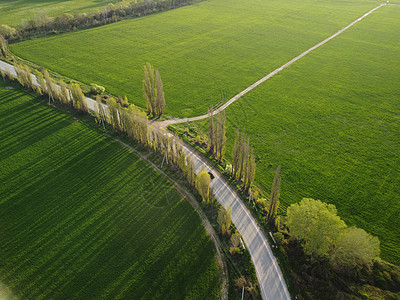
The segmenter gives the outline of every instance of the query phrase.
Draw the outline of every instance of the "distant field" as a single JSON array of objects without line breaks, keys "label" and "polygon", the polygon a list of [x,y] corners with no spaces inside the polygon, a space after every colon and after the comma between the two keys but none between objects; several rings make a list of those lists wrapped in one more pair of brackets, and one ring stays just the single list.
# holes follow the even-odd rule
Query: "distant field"
[{"label": "distant field", "polygon": [[390,6],[382,8],[347,32],[300,60],[241,99],[227,109],[229,144],[226,154],[230,155],[236,126],[245,128],[260,160],[257,165],[257,182],[268,192],[271,188],[274,172],[278,164],[282,164],[282,203],[285,207],[306,197],[311,197],[335,204],[341,217],[349,224],[356,225],[381,238],[382,258],[400,265],[400,84],[400,30],[400,6]]},{"label": "distant field", "polygon": [[76,11],[87,11],[91,9],[106,5],[105,4],[119,2],[116,0],[63,0],[59,1],[53,0],[48,1],[40,0],[42,1],[32,0],[0,0],[0,24],[16,25],[16,26],[20,25],[22,20],[30,19],[40,12],[44,12],[49,16],[53,16],[64,13],[73,13]]},{"label": "distant field", "polygon": [[351,0],[347,1],[327,0],[295,0],[283,1],[259,0],[208,0],[198,4],[163,13],[117,23],[88,30],[24,42],[10,46],[12,51],[24,58],[86,83],[97,83],[105,86],[109,92],[122,96],[127,95],[131,102],[145,107],[142,92],[143,66],[146,62],[150,62],[160,70],[164,83],[168,114],[176,116],[193,116],[205,113],[210,105],[219,102],[221,89],[229,98],[278,67],[335,32],[380,3],[372,0]]},{"label": "distant field", "polygon": [[185,199],[162,177],[153,171],[147,164],[115,142],[65,114],[40,104],[29,95],[18,90],[5,90],[1,80],[0,87],[0,298],[4,296],[5,286],[21,299],[184,299],[217,299],[219,295],[219,270],[215,257],[215,251],[198,215]]}]

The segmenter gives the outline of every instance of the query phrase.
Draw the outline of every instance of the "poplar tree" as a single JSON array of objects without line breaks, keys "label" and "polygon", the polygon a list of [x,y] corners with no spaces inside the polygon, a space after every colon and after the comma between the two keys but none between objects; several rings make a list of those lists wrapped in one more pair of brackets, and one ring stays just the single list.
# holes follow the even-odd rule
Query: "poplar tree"
[{"label": "poplar tree", "polygon": [[243,154],[245,150],[245,131],[243,128],[240,140],[239,153],[240,153],[239,160],[239,172],[237,175],[237,176],[236,180],[239,181],[241,180],[243,175],[244,163]]},{"label": "poplar tree", "polygon": [[60,80],[59,86],[59,90],[60,100],[62,104],[67,105],[69,104],[70,93],[67,87],[67,86],[63,80]]},{"label": "poplar tree", "polygon": [[39,70],[34,70],[34,75],[36,76],[37,86],[37,88],[38,92],[40,88],[40,95],[43,95],[47,94],[46,82],[45,81],[42,72],[38,71]]},{"label": "poplar tree", "polygon": [[45,82],[43,76],[43,74],[39,71],[35,69],[34,72],[34,76],[35,74],[37,84],[36,88],[36,92],[41,96],[46,92]]},{"label": "poplar tree", "polygon": [[228,206],[226,210],[222,207],[218,210],[218,214],[217,221],[220,226],[221,230],[221,233],[224,235],[229,235],[230,233],[230,228],[232,220],[232,208]]},{"label": "poplar tree", "polygon": [[225,127],[226,121],[225,114],[224,110],[215,117],[214,116],[214,111],[212,106],[208,111],[209,122],[208,129],[209,151],[217,160],[221,161],[225,154],[226,146],[226,131]]},{"label": "poplar tree", "polygon": [[232,166],[233,170],[232,177],[235,178],[236,178],[238,172],[240,155],[240,147],[239,143],[240,137],[240,132],[238,127],[236,130],[236,134],[234,146],[232,150]]},{"label": "poplar tree", "polygon": [[122,127],[120,114],[119,112],[121,107],[119,103],[117,103],[115,99],[111,97],[107,101],[108,108],[109,114],[110,122],[115,131],[120,132],[122,132]]},{"label": "poplar tree", "polygon": [[215,137],[214,118],[214,113],[212,105],[208,110],[209,124],[208,128],[209,142],[209,152],[212,154],[214,154],[215,141]]},{"label": "poplar tree", "polygon": [[45,70],[44,68],[43,72],[43,76],[45,81],[46,93],[48,94],[49,98],[48,102],[50,105],[50,100],[53,100],[54,103],[53,88],[53,83],[51,78],[46,68]]},{"label": "poplar tree", "polygon": [[155,116],[156,107],[155,102],[156,104],[156,100],[154,91],[155,85],[154,70],[153,66],[149,63],[147,63],[144,67],[143,91],[143,94],[146,101],[146,105],[147,109],[149,115],[154,116]]},{"label": "poplar tree", "polygon": [[203,202],[208,204],[210,199],[210,175],[204,170],[197,175],[196,180],[196,188],[202,198]]},{"label": "poplar tree", "polygon": [[72,83],[70,87],[72,102],[73,100],[73,105],[78,111],[83,112],[88,112],[87,102],[79,85],[80,84]]},{"label": "poplar tree", "polygon": [[7,41],[2,34],[1,36],[0,34],[0,55],[4,57],[5,58],[7,58],[8,54],[8,45]]},{"label": "poplar tree", "polygon": [[276,171],[273,182],[270,198],[269,209],[267,217],[267,221],[268,223],[272,222],[272,224],[274,224],[278,208],[280,203],[279,199],[280,195],[280,182],[281,184],[280,172],[281,166],[279,165],[276,170]]},{"label": "poplar tree", "polygon": [[161,117],[163,113],[164,113],[166,108],[166,104],[164,95],[163,84],[159,70],[157,68],[156,73],[156,103],[157,111],[156,109],[157,117]]},{"label": "poplar tree", "polygon": [[187,176],[189,183],[193,186],[195,182],[196,177],[194,164],[193,159],[191,154],[189,154],[186,159],[187,159]]},{"label": "poplar tree", "polygon": [[153,117],[161,117],[165,111],[166,105],[163,87],[163,84],[159,70],[154,70],[153,66],[148,62],[144,67],[143,92],[144,97],[146,101],[147,113]]},{"label": "poplar tree", "polygon": [[249,162],[250,146],[250,142],[249,137],[246,137],[245,135],[245,141],[243,146],[242,155],[242,179],[241,177],[242,182],[242,186],[244,189],[247,183],[249,171]]},{"label": "poplar tree", "polygon": [[225,111],[223,111],[218,114],[217,134],[217,158],[220,162],[222,160],[225,154],[226,148],[226,127],[225,129],[226,122],[226,118]]},{"label": "poplar tree", "polygon": [[251,148],[249,163],[249,167],[247,184],[245,188],[247,192],[249,192],[251,185],[254,182],[256,170],[256,165],[253,148]]}]

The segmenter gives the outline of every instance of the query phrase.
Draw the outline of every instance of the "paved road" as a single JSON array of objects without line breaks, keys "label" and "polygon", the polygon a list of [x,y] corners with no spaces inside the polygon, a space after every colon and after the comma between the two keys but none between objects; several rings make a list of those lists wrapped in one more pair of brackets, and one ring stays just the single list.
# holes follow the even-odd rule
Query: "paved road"
[{"label": "paved road", "polygon": [[[362,20],[373,12],[382,7],[392,3],[383,3],[376,7],[371,10],[345,27],[316,45],[305,51],[285,64],[281,66],[267,75],[251,85],[229,100],[223,105],[214,111],[214,114],[217,114],[226,109],[230,105],[255,88],[295,62],[311,52],[316,49],[320,47],[326,43],[339,35],[354,25]],[[181,123],[189,121],[196,121],[208,118],[208,113],[203,115],[190,118],[176,119],[167,120],[157,123],[161,127],[166,127],[169,125]]]},{"label": "paved road", "polygon": [[187,146],[183,145],[184,149],[191,154],[194,160],[196,173],[200,171],[203,166],[215,176],[211,183],[215,197],[220,204],[225,207],[232,207],[232,221],[238,229],[251,256],[255,268],[263,299],[279,300],[284,299],[291,299],[287,286],[279,266],[266,237],[236,192],[232,189],[228,185],[218,172],[217,172],[204,161],[204,159],[198,156]]},{"label": "paved road", "polygon": [[[229,186],[222,178],[220,174],[206,163],[205,160],[196,154],[187,145],[183,144],[184,149],[190,154],[194,161],[197,174],[203,166],[214,174],[215,178],[212,180],[211,185],[215,193],[215,197],[220,204],[225,207],[230,206],[232,209],[232,221],[240,232],[250,254],[255,268],[263,299],[280,300],[285,300],[290,299],[290,297],[286,284],[279,266],[273,254],[266,238],[255,220],[242,202],[239,196]],[[13,66],[0,60],[0,70],[6,71],[9,70],[16,76]],[[93,111],[97,110],[97,102],[90,98],[86,97],[89,109]],[[34,83],[37,84],[36,79],[34,76]]]}]

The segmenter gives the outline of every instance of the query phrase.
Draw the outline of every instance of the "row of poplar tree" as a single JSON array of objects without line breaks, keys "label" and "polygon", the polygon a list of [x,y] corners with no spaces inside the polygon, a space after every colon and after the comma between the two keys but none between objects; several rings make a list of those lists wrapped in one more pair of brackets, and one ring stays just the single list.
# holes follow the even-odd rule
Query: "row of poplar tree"
[{"label": "row of poplar tree", "polygon": [[[34,84],[32,73],[29,67],[15,62],[14,67],[18,80],[21,85],[34,91],[40,95],[48,95],[48,102],[56,102],[65,105],[70,105],[79,111],[87,113],[88,112],[87,101],[79,85],[80,84],[72,83],[67,86],[67,84],[61,80],[57,83],[55,83],[49,74],[49,72],[45,69],[41,72],[37,70],[34,70],[34,74],[36,78],[36,84]],[[9,70],[7,74],[10,80],[14,80],[14,77]],[[6,73],[1,72],[3,78],[5,78]]]},{"label": "row of poplar tree", "polygon": [[[183,142],[178,137],[170,135],[166,130],[158,128],[149,124],[147,115],[143,110],[132,104],[122,105],[113,98],[108,98],[105,105],[99,95],[96,98],[97,105],[94,110],[95,119],[98,124],[103,126],[110,125],[117,133],[123,133],[143,146],[153,150],[161,154],[166,163],[170,163],[179,168],[186,177],[189,183],[197,189],[202,198],[204,203],[209,204],[212,200],[210,185],[210,175],[203,169],[196,176],[194,162],[191,154],[187,154],[183,146]],[[34,73],[36,77],[37,84],[34,84],[34,80],[29,67],[19,64],[14,65],[18,80],[22,86],[26,87],[36,92],[42,96],[48,96],[49,100],[59,104],[71,106],[81,112],[88,113],[88,108],[86,100],[78,84],[72,84],[68,86],[62,81],[55,83],[46,69],[41,72],[35,70]],[[10,71],[6,73],[0,72],[4,80],[7,75],[11,81],[15,79]]]},{"label": "row of poplar tree", "polygon": [[[240,132],[237,128],[237,133],[232,153],[232,172],[231,174],[232,178],[241,183],[243,189],[248,193],[250,192],[250,188],[255,178],[256,166],[255,158],[253,149],[250,145],[250,138],[245,134],[244,129],[240,135]],[[221,111],[216,116],[212,106],[208,111],[209,118],[208,133],[209,146],[208,151],[214,156],[216,160],[221,161],[225,155],[226,147],[226,118],[225,111]]]}]

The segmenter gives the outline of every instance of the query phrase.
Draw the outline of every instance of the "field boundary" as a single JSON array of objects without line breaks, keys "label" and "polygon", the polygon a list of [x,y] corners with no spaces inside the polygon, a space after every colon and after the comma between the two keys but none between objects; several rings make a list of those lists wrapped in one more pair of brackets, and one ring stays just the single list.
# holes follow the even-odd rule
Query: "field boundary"
[{"label": "field boundary", "polygon": [[[377,10],[383,6],[389,5],[394,3],[385,2],[372,9],[348,25],[327,38],[319,43],[310,48],[294,58],[285,64],[281,66],[262,78],[245,89],[233,97],[220,107],[214,111],[214,115],[219,113],[226,109],[230,105],[255,88],[297,61],[314,50],[320,47],[336,37],[362,20],[372,13]],[[209,114],[202,114],[204,115],[188,118],[174,119],[157,122],[158,126],[165,128],[170,125],[192,121],[196,121],[208,118]]]}]

